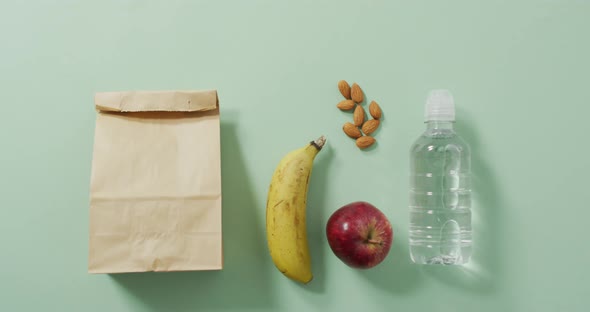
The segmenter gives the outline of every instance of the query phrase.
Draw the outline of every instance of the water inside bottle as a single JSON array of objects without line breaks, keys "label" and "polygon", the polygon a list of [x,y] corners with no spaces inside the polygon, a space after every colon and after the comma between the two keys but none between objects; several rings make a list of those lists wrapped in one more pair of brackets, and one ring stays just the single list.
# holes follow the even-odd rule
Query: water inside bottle
[{"label": "water inside bottle", "polygon": [[471,217],[470,158],[468,146],[451,131],[440,131],[427,134],[418,139],[411,151],[412,162],[410,200],[410,250],[412,259],[415,263],[428,264],[460,264],[468,262],[471,255]]}]

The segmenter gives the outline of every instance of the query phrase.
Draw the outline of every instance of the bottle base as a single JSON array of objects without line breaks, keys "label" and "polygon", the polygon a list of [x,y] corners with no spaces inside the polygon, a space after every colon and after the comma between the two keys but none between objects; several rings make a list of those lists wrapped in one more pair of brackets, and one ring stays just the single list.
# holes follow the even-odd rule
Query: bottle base
[{"label": "bottle base", "polygon": [[424,257],[417,258],[412,256],[412,260],[415,264],[432,265],[461,265],[469,263],[469,258],[466,258],[448,255],[439,255],[432,257],[428,258]]}]

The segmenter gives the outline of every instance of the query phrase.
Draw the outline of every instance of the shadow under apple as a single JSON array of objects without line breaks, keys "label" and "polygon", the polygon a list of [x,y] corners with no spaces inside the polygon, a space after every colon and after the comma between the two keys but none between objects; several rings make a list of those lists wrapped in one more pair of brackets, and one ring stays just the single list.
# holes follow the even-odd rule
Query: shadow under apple
[{"label": "shadow under apple", "polygon": [[421,282],[422,278],[419,266],[413,264],[410,258],[407,242],[407,236],[400,232],[395,232],[395,224],[394,227],[394,239],[390,250],[387,256],[381,263],[374,267],[369,269],[359,269],[357,273],[366,278],[378,288],[382,290],[386,290],[392,293],[407,293],[416,289]]}]

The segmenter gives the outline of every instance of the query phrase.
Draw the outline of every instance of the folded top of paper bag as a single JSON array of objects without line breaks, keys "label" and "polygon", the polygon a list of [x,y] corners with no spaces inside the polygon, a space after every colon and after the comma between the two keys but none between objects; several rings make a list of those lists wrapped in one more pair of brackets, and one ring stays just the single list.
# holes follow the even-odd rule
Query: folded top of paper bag
[{"label": "folded top of paper bag", "polygon": [[208,90],[204,91],[135,91],[113,92],[101,92],[95,94],[95,105],[97,109],[103,111],[126,112],[159,111],[183,112],[206,111],[215,109],[217,105],[217,95],[215,90]]}]

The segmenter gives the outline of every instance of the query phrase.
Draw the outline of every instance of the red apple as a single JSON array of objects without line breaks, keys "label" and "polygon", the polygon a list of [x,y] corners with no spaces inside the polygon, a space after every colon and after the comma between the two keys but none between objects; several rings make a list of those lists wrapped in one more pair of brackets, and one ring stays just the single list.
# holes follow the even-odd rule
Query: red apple
[{"label": "red apple", "polygon": [[346,205],[335,211],[328,220],[326,228],[326,233],[330,247],[336,256],[347,265],[354,268],[363,269],[371,268],[382,262],[388,254],[393,241],[393,233],[391,225],[386,216],[378,209],[369,203],[362,201],[358,201]]}]

